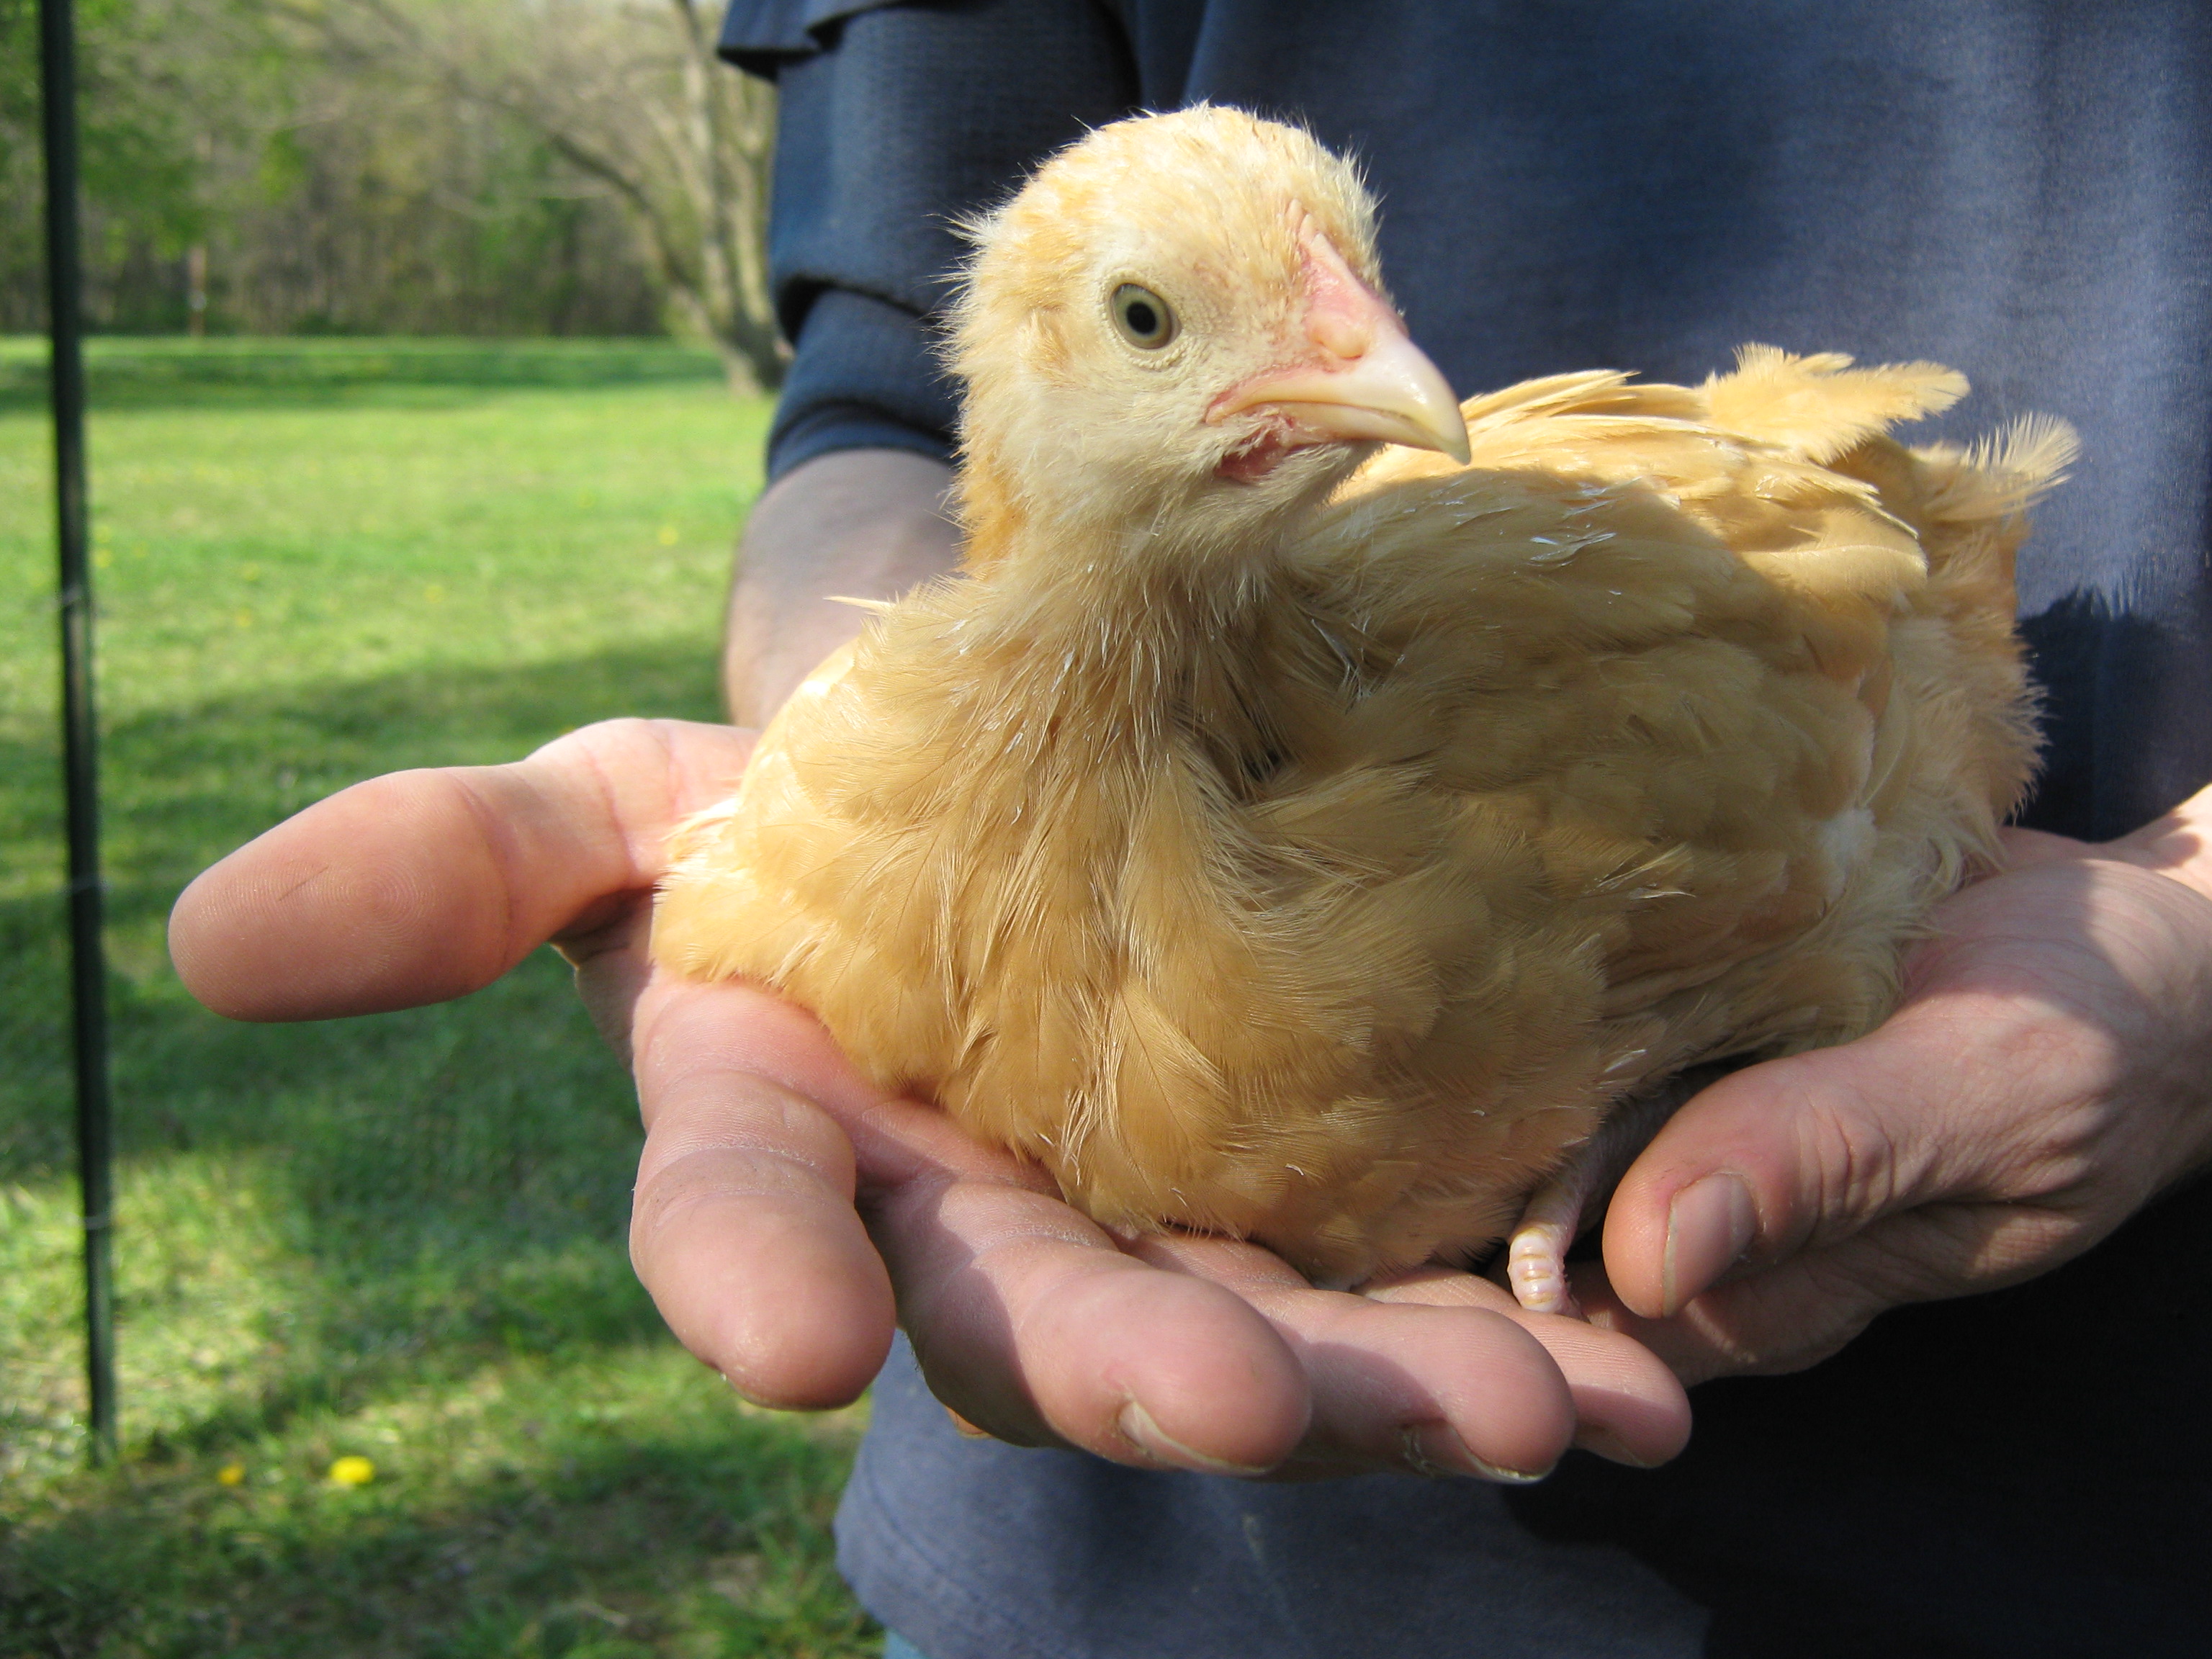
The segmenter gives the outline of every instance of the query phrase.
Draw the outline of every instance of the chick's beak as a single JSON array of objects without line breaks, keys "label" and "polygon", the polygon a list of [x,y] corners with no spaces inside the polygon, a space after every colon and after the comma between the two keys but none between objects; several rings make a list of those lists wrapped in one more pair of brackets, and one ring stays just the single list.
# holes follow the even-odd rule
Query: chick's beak
[{"label": "chick's beak", "polygon": [[1206,417],[1214,422],[1260,406],[1278,412],[1310,441],[1377,441],[1443,453],[1464,464],[1470,459],[1469,439],[1458,402],[1438,368],[1412,342],[1395,309],[1352,273],[1326,240],[1316,236],[1308,243],[1306,340],[1297,362],[1244,380],[1216,400]]}]

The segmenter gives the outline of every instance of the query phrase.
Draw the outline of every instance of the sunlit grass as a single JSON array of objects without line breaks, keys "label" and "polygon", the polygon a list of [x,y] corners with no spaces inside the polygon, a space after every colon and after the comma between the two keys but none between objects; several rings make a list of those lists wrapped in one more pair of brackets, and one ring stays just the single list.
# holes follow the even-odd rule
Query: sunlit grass
[{"label": "sunlit grass", "polygon": [[[85,1474],[73,1188],[70,1175],[46,436],[33,405],[0,398],[0,1652],[72,1654],[857,1654],[868,1630],[829,1568],[826,1522],[857,1423],[750,1413],[666,1340],[626,1267],[621,1232],[637,1135],[633,1099],[546,957],[464,1005],[327,1026],[236,1028],[192,1006],[167,968],[161,924],[184,880],[269,823],[357,778],[401,766],[507,759],[590,719],[635,712],[714,718],[713,651],[730,544],[754,489],[764,405],[732,404],[710,358],[649,346],[418,350],[371,342],[273,347],[258,392],[251,348],[102,347],[92,442],[119,1148],[118,1249],[125,1468]],[[26,349],[0,343],[0,385],[21,386]],[[334,1484],[332,1463],[356,1456],[374,1467],[365,1484]]]}]

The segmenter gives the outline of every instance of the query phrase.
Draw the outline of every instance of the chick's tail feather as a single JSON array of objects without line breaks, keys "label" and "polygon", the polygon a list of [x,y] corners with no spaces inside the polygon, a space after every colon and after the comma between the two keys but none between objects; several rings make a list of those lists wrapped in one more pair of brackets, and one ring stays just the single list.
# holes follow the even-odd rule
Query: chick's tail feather
[{"label": "chick's tail feather", "polygon": [[1944,366],[1922,361],[1855,369],[1850,356],[1835,352],[1798,356],[1775,347],[1751,343],[1739,348],[1735,372],[1710,378],[1702,388],[1712,422],[1723,430],[1774,445],[1809,462],[1824,465],[1892,426],[1943,412],[1970,390],[1966,377]]},{"label": "chick's tail feather", "polygon": [[1930,520],[1950,524],[2007,519],[2021,513],[2063,481],[2081,454],[2079,437],[2072,425],[2053,416],[2030,414],[1966,447],[1939,443],[1913,451],[1934,478],[1923,508]]}]

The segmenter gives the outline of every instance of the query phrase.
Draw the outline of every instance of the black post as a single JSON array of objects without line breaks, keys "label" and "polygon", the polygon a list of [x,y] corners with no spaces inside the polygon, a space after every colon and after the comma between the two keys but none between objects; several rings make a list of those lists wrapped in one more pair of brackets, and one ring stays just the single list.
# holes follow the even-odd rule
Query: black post
[{"label": "black post", "polygon": [[90,1454],[95,1464],[112,1460],[116,1448],[112,1253],[112,1153],[92,646],[93,605],[88,568],[73,16],[71,0],[40,0],[41,67],[59,586],[77,1138],[82,1212]]}]

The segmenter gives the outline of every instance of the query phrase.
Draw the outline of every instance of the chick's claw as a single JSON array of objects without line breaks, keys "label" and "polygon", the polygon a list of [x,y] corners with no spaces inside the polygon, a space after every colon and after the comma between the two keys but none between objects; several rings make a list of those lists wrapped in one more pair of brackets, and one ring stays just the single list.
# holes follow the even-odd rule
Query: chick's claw
[{"label": "chick's claw", "polygon": [[1740,1060],[1696,1066],[1614,1109],[1589,1139],[1571,1151],[1566,1163],[1531,1194],[1509,1236],[1507,1250],[1492,1275],[1510,1290],[1523,1310],[1581,1318],[1583,1315],[1571,1289],[1566,1257],[1577,1239],[1602,1221],[1607,1203],[1623,1176],[1678,1109],[1705,1086],[1743,1063]]},{"label": "chick's claw", "polygon": [[1582,1310],[1571,1293],[1566,1270],[1566,1255],[1581,1231],[1583,1212],[1591,1194],[1594,1165],[1590,1160],[1578,1156],[1532,1196],[1511,1233],[1504,1271],[1504,1281],[1520,1304],[1528,1311],[1580,1317]]}]

